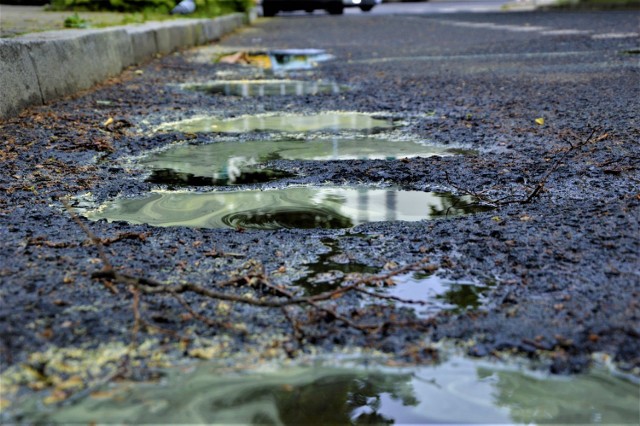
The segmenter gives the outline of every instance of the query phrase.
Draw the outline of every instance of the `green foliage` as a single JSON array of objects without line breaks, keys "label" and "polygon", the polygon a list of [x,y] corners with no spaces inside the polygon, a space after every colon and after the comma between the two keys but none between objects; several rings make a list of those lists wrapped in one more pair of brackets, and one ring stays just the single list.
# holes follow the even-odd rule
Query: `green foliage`
[{"label": "green foliage", "polygon": [[[96,11],[112,11],[129,13],[156,14],[168,14],[171,10],[180,0],[52,0],[51,5],[52,10]],[[196,12],[187,16],[192,17],[207,17],[218,16],[226,13],[247,11],[254,4],[252,0],[195,0],[196,6]]]},{"label": "green foliage", "polygon": [[87,21],[79,16],[78,13],[74,13],[74,14],[68,17],[64,20],[64,27],[67,28],[86,28],[89,26]]}]

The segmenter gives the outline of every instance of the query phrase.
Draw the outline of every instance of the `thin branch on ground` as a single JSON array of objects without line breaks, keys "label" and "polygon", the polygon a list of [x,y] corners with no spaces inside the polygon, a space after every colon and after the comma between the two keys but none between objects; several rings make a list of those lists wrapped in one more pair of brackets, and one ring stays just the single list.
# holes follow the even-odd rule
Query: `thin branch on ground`
[{"label": "thin branch on ground", "polygon": [[[117,286],[124,286],[133,295],[132,306],[134,318],[132,333],[133,342],[142,327],[153,328],[165,334],[181,337],[174,330],[166,330],[150,324],[143,319],[140,307],[142,297],[157,295],[165,295],[175,298],[191,317],[211,327],[234,328],[228,324],[224,324],[194,310],[182,295],[191,294],[209,300],[234,303],[266,308],[279,308],[291,325],[296,338],[300,343],[305,336],[304,330],[288,309],[297,306],[309,312],[323,313],[315,319],[321,318],[335,320],[354,330],[358,330],[365,335],[380,332],[396,326],[417,325],[413,323],[403,323],[391,321],[375,322],[359,322],[344,315],[330,302],[341,297],[350,292],[359,292],[377,300],[392,300],[407,303],[421,304],[424,302],[404,300],[390,296],[364,290],[365,286],[386,285],[395,276],[412,271],[433,267],[426,258],[380,275],[361,277],[335,289],[311,296],[300,296],[292,290],[280,285],[273,284],[261,264],[252,261],[245,263],[250,266],[240,274],[226,280],[214,281],[208,284],[198,284],[191,282],[172,284],[159,281],[152,278],[128,274],[113,266],[107,256],[104,245],[123,238],[135,238],[145,241],[139,234],[123,234],[113,239],[102,239],[97,237],[76,214],[65,200],[62,201],[71,216],[96,247],[103,265],[102,269],[93,273],[91,278],[100,280],[113,292],[117,292]],[[240,295],[229,290],[241,285],[250,286],[253,293]]]},{"label": "thin branch on ground", "polygon": [[495,206],[499,206],[511,204],[529,204],[544,191],[545,186],[553,172],[554,172],[560,167],[570,154],[591,143],[596,143],[606,139],[609,135],[605,132],[595,138],[595,133],[601,130],[598,128],[593,128],[588,137],[576,144],[572,143],[565,138],[562,139],[570,146],[567,149],[563,150],[561,155],[557,156],[554,162],[550,165],[530,191],[524,198],[513,198],[513,195],[508,195],[498,199],[491,199],[485,195],[488,189],[481,191],[474,191],[455,184],[451,179],[447,170],[444,171],[446,180],[448,184],[458,191],[476,198],[481,202]]}]

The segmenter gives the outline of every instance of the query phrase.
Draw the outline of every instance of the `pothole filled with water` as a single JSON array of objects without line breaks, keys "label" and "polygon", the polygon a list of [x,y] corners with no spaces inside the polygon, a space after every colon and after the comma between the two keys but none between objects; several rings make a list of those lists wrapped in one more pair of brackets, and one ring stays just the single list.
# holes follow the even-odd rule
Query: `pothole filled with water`
[{"label": "pothole filled with water", "polygon": [[144,223],[156,226],[183,226],[203,228],[264,229],[297,228],[307,229],[316,228],[338,229],[352,227],[362,223],[382,221],[416,221],[486,211],[487,207],[478,205],[472,197],[440,193],[391,189],[350,188],[340,187],[291,187],[277,190],[255,190],[199,193],[187,192],[155,192],[143,197],[130,199],[118,199],[84,215],[93,220],[125,221],[138,224]]},{"label": "pothole filled with water", "polygon": [[304,289],[306,294],[311,295],[316,295],[320,293],[337,289],[341,284],[344,279],[348,279],[349,274],[375,274],[379,272],[379,268],[356,262],[345,256],[338,246],[339,244],[337,240],[329,238],[325,238],[320,241],[330,250],[327,252],[319,255],[317,261],[305,265],[308,272],[301,278],[293,282],[292,286]]},{"label": "pothole filled with water", "polygon": [[460,312],[470,309],[476,309],[480,307],[484,298],[484,294],[488,291],[489,287],[470,282],[450,281],[432,274],[413,272],[392,277],[393,285],[380,289],[379,293],[402,299],[393,303],[397,307],[404,307],[413,309],[418,317],[426,318],[445,310],[452,312]]},{"label": "pothole filled with water", "polygon": [[244,185],[271,182],[277,180],[294,177],[294,175],[285,171],[270,169],[257,169],[241,166],[240,168],[226,169],[222,169],[218,172],[213,172],[213,176],[201,176],[190,173],[182,172],[171,169],[154,169],[146,180],[147,182],[152,183],[166,185],[170,190],[182,187],[218,186],[233,185]]},{"label": "pothole filled with water", "polygon": [[[416,315],[421,318],[430,317],[444,310],[451,312],[458,313],[466,310],[479,308],[484,301],[484,297],[489,287],[478,283],[446,280],[431,273],[419,272],[411,272],[397,275],[389,279],[385,287],[373,289],[376,293],[395,298],[392,302],[398,308],[409,308],[415,311]],[[292,283],[294,287],[302,288],[307,295],[315,295],[335,290],[342,286],[343,282],[352,278],[358,279],[364,274],[376,275],[380,273],[380,269],[357,262],[347,256],[340,250],[338,240],[325,238],[320,241],[330,250],[325,253],[319,255],[317,261],[309,263],[304,265],[307,270],[306,274]]]},{"label": "pothole filled with water", "polygon": [[334,59],[332,55],[326,53],[326,51],[318,49],[282,49],[278,50],[246,51],[227,52],[218,54],[214,59],[214,62],[220,63],[248,65],[257,67],[275,72],[283,72],[301,70],[307,70],[316,67],[318,63]]},{"label": "pothole filled with water", "polygon": [[257,166],[271,160],[315,160],[319,161],[357,159],[387,159],[406,158],[418,156],[426,157],[436,155],[444,156],[459,154],[458,150],[432,145],[428,145],[409,140],[396,141],[383,138],[365,137],[347,139],[335,137],[331,138],[259,140],[235,140],[196,145],[191,144],[176,145],[164,151],[152,153],[141,159],[140,163],[153,171],[148,181],[153,183],[182,186],[225,185],[260,183],[293,176],[283,171],[261,168]]},{"label": "pothole filled with water", "polygon": [[126,382],[100,388],[74,403],[46,411],[34,399],[22,405],[20,420],[29,423],[91,424],[97,422],[120,423],[259,424],[295,425],[303,424],[546,424],[637,424],[639,413],[638,399],[639,385],[601,369],[568,377],[560,377],[458,357],[453,357],[436,365],[415,367],[390,367],[366,360],[283,368],[277,371],[231,373],[214,363],[204,363],[186,372],[184,368],[164,370],[166,376],[161,383],[138,383]]},{"label": "pothole filled with water", "polygon": [[186,84],[181,86],[184,89],[228,96],[253,97],[260,96],[295,96],[325,94],[337,94],[348,89],[344,86],[334,83],[318,81],[273,80],[239,80],[223,81],[225,80],[205,83]]},{"label": "pothole filled with water", "polygon": [[296,133],[318,131],[341,131],[345,130],[372,131],[393,128],[393,120],[380,118],[376,118],[370,114],[351,112],[326,112],[312,115],[263,115],[245,116],[228,119],[221,119],[207,116],[188,119],[164,124],[157,128],[161,131],[179,131],[187,133],[203,133],[207,132],[228,133],[240,133],[256,131],[271,131]]}]

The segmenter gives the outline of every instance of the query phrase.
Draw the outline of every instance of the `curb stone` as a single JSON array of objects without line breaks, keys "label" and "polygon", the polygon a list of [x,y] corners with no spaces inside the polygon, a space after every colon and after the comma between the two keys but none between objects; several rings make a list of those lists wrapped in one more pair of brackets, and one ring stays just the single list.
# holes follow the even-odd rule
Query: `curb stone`
[{"label": "curb stone", "polygon": [[168,54],[177,50],[211,42],[254,20],[257,14],[253,11],[247,14],[236,13],[212,19],[192,19],[167,22],[157,22],[100,29],[54,31],[28,34],[20,37],[0,40],[0,119],[15,116],[29,106],[43,104],[88,88],[110,77],[117,76],[127,67],[141,64],[159,54]]}]

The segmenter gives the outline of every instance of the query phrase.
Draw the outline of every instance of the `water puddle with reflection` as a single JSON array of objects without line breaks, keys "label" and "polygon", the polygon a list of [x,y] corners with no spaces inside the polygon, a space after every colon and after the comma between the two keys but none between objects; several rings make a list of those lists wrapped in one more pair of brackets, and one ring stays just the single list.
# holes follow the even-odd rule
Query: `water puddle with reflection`
[{"label": "water puddle with reflection", "polygon": [[243,51],[228,53],[222,53],[215,58],[213,62],[222,63],[248,65],[254,66],[275,72],[283,72],[299,70],[307,70],[316,67],[318,63],[334,59],[333,55],[327,54],[324,50],[316,49],[283,49],[281,50],[253,51]]},{"label": "water puddle with reflection", "polygon": [[304,265],[308,270],[305,276],[293,282],[292,285],[296,287],[303,288],[308,295],[314,295],[333,290],[339,287],[344,278],[350,274],[374,274],[379,272],[379,268],[375,268],[361,263],[354,262],[350,259],[346,257],[338,247],[339,243],[336,239],[325,238],[320,241],[330,250],[327,252],[319,255],[317,261]]},{"label": "water puddle with reflection", "polygon": [[207,116],[188,119],[164,124],[157,128],[161,131],[179,131],[187,133],[203,133],[207,132],[230,133],[240,133],[256,131],[267,131],[290,132],[295,133],[317,131],[340,131],[345,130],[374,131],[393,127],[393,121],[388,119],[376,118],[370,114],[350,112],[327,112],[311,115],[263,115],[245,116],[229,119],[221,119]]},{"label": "water puddle with reflection", "polygon": [[268,182],[273,180],[293,176],[283,171],[257,168],[257,165],[272,160],[309,160],[390,159],[437,155],[441,156],[454,155],[459,152],[443,147],[423,144],[412,141],[397,141],[372,137],[345,139],[336,137],[331,138],[231,141],[194,145],[176,145],[162,152],[154,152],[141,159],[140,163],[154,171],[148,181],[155,183],[177,186],[229,185]]},{"label": "water puddle with reflection", "polygon": [[459,312],[469,309],[475,309],[481,306],[484,294],[488,291],[488,287],[469,282],[450,281],[431,274],[413,272],[392,277],[395,285],[379,289],[378,292],[408,301],[419,302],[415,303],[395,302],[395,307],[407,307],[413,309],[418,317],[424,318],[432,316],[443,310]]},{"label": "water puddle with reflection", "polygon": [[251,97],[262,96],[295,96],[325,94],[336,94],[347,90],[347,88],[336,83],[316,81],[274,80],[222,80],[196,84],[186,84],[181,86],[185,89],[229,96]]},{"label": "water puddle with reflection", "polygon": [[187,192],[155,192],[140,198],[116,200],[84,215],[93,220],[104,219],[148,224],[156,226],[184,226],[204,228],[231,228],[268,229],[291,228],[348,228],[367,222],[405,220],[413,221],[478,212],[488,208],[475,204],[474,198],[467,196],[459,197],[445,193],[362,188],[330,187],[292,187],[278,190],[257,190],[199,193]]},{"label": "water puddle with reflection", "polygon": [[208,186],[242,185],[251,184],[264,183],[282,179],[294,177],[295,175],[284,171],[273,169],[255,169],[248,167],[243,168],[222,170],[219,172],[214,172],[212,177],[199,176],[192,173],[188,173],[177,171],[173,169],[154,169],[146,181],[152,183],[166,185],[169,190],[178,188]]},{"label": "water puddle with reflection", "polygon": [[602,370],[568,377],[555,377],[516,368],[500,367],[490,363],[455,357],[437,365],[401,368],[384,366],[365,360],[284,368],[276,372],[231,373],[212,363],[204,363],[188,371],[178,368],[167,370],[165,379],[160,383],[120,383],[99,390],[72,405],[46,412],[33,400],[24,405],[20,421],[37,423],[88,424],[97,422],[118,423],[263,424],[287,425],[304,424],[486,424],[636,424],[639,416],[638,396],[640,385]]}]

